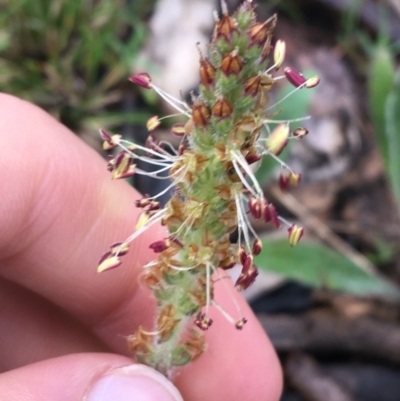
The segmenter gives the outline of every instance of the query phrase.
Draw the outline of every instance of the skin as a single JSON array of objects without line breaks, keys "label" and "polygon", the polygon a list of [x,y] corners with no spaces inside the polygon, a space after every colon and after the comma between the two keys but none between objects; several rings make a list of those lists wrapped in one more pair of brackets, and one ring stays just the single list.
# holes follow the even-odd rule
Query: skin
[{"label": "skin", "polygon": [[[39,401],[44,399],[69,401],[82,399],[89,386],[100,375],[110,369],[133,363],[127,352],[126,337],[134,332],[140,323],[150,328],[153,319],[154,303],[148,290],[138,283],[141,266],[155,257],[148,247],[151,242],[164,236],[162,227],[154,226],[132,243],[130,251],[119,268],[100,274],[96,273],[97,262],[113,243],[123,240],[131,234],[135,226],[139,212],[132,203],[140,195],[123,181],[112,181],[102,158],[64,127],[38,107],[3,93],[0,97],[0,167],[2,171],[0,213],[0,320],[0,394],[7,400]],[[237,299],[248,322],[240,333],[217,311],[212,312],[214,324],[207,333],[208,350],[194,363],[176,373],[172,378],[186,401],[255,400],[278,401],[281,392],[282,376],[276,354],[262,329],[239,293],[221,282],[216,285],[217,300],[235,316],[232,295]]]}]

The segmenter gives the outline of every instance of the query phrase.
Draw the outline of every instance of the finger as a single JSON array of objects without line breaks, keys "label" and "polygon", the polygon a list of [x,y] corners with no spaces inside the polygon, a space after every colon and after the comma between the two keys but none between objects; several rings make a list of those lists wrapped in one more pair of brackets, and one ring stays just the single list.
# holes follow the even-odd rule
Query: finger
[{"label": "finger", "polygon": [[207,349],[199,359],[185,368],[177,377],[177,384],[185,400],[195,401],[210,400],[217,401],[221,400],[272,401],[279,401],[282,388],[282,374],[276,354],[257,319],[253,314],[245,300],[241,297],[235,297],[236,306],[232,299],[232,294],[237,294],[230,280],[219,280],[215,286],[215,299],[232,317],[246,317],[248,321],[240,332],[215,309],[210,309],[210,315],[214,322],[212,326],[206,333]]},{"label": "finger", "polygon": [[132,332],[139,322],[152,323],[152,303],[138,286],[137,275],[140,267],[153,256],[148,252],[149,236],[155,237],[161,229],[157,228],[134,242],[132,251],[121,268],[101,275],[96,273],[98,260],[111,244],[132,234],[138,213],[132,202],[139,196],[129,185],[120,181],[112,181],[106,170],[104,161],[92,150],[65,128],[36,107],[12,97],[3,95],[0,99],[0,147],[2,154],[0,165],[4,173],[1,185],[2,201],[0,205],[0,275],[34,291],[63,308],[89,326],[93,326],[102,337],[120,351],[126,349],[124,335]]},{"label": "finger", "polygon": [[19,286],[4,279],[0,279],[0,371],[10,370],[34,362],[72,353],[87,352],[109,352],[108,348],[84,326],[65,312],[37,295]]},{"label": "finger", "polygon": [[[0,248],[6,256],[0,269],[4,276],[29,288],[62,307],[88,325],[108,344],[119,352],[125,352],[126,346],[124,336],[133,333],[139,323],[150,326],[153,319],[153,303],[148,293],[138,286],[137,277],[141,266],[153,256],[147,251],[149,243],[162,234],[161,228],[154,227],[132,244],[132,249],[123,266],[107,274],[98,276],[94,273],[97,258],[115,239],[117,231],[123,238],[131,233],[138,214],[131,205],[136,192],[123,183],[111,181],[106,173],[103,161],[63,127],[36,108],[13,98],[0,100],[1,126],[0,131],[9,133],[6,137],[0,136],[0,149],[7,149],[8,153],[0,159],[6,177],[0,211],[1,220],[0,230]],[[270,379],[275,379],[267,396],[276,397],[281,383],[278,365],[270,344],[241,297],[235,294],[252,324],[238,336],[233,328],[221,318],[220,330],[210,330],[208,341],[210,351],[183,372],[181,385],[188,399],[219,400],[213,394],[230,393],[232,401],[242,399],[243,386],[259,399],[267,399],[264,390]],[[252,373],[245,382],[242,376],[242,365]],[[238,379],[229,386],[219,387],[231,378]],[[230,303],[229,297],[223,294],[223,306]]]},{"label": "finger", "polygon": [[149,368],[139,365],[129,365],[129,358],[110,354],[79,354],[52,359],[33,364],[0,375],[0,393],[3,399],[9,401],[41,401],[45,400],[58,401],[131,401],[141,400],[152,401],[183,401],[175,387],[160,374]]}]

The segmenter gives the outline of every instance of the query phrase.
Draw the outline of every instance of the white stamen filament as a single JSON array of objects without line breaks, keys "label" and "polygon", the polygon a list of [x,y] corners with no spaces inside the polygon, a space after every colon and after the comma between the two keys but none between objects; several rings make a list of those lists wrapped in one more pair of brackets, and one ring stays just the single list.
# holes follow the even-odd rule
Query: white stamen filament
[{"label": "white stamen filament", "polygon": [[198,266],[200,265],[198,264],[193,266],[187,267],[180,267],[173,265],[169,264],[169,268],[170,266],[173,270],[180,271],[188,271],[192,270]]},{"label": "white stamen filament", "polygon": [[159,142],[161,145],[165,145],[168,146],[173,153],[177,156],[178,154],[177,150],[174,148],[172,144],[166,141],[161,141]]},{"label": "white stamen filament", "polygon": [[257,180],[247,162],[242,155],[243,154],[233,151],[229,152],[231,153],[240,165],[251,179],[253,183],[255,189],[260,197],[263,197],[263,192]]},{"label": "white stamen filament", "polygon": [[[183,177],[184,177],[185,173],[181,175],[182,176],[175,180],[167,187],[163,190],[157,194],[147,199],[156,199],[165,194],[166,193],[180,182]],[[184,167],[181,167],[181,168],[177,170],[174,174],[174,175],[179,173]],[[167,179],[168,179],[172,177],[173,176],[168,176],[164,178]],[[158,178],[160,178],[159,176]]]},{"label": "white stamen filament", "polygon": [[291,223],[287,220],[284,218],[280,216],[278,216],[278,219],[283,223],[289,227],[293,224]]},{"label": "white stamen filament", "polygon": [[251,252],[250,239],[246,222],[243,216],[243,213],[241,205],[241,201],[239,195],[235,195],[235,202],[236,204],[239,227],[241,227],[241,230],[243,234],[248,251]]},{"label": "white stamen filament", "polygon": [[[255,239],[260,239],[259,237],[252,226],[248,218],[247,214],[242,208],[242,214],[247,226],[250,230]],[[241,202],[240,202],[241,204],[243,203]]]},{"label": "white stamen filament", "polygon": [[286,120],[274,120],[266,119],[262,120],[263,125],[264,124],[267,124],[272,123],[270,124],[277,123],[275,124],[284,123],[289,123],[301,121],[308,120],[312,117],[310,116],[307,116],[303,117],[294,119]]},{"label": "white stamen filament", "polygon": [[229,277],[222,277],[218,269],[215,269],[212,265],[213,272],[218,276],[218,280],[221,281],[225,288],[228,295],[231,299],[237,311],[239,316],[243,315],[239,304],[236,298],[233,293],[232,289],[229,287],[228,286],[225,279],[229,279]]},{"label": "white stamen filament", "polygon": [[302,88],[306,85],[307,81],[297,87],[288,94],[274,104],[269,106],[263,110],[265,111],[269,110],[275,107],[279,104],[286,100],[289,97],[297,91]]},{"label": "white stamen filament", "polygon": [[130,236],[129,236],[119,248],[115,255],[117,257],[119,253],[125,244],[127,244],[131,242],[147,230],[149,227],[158,222],[163,218],[166,213],[166,209],[162,209],[155,214],[146,222],[144,226],[143,226],[137,230]]},{"label": "white stamen filament", "polygon": [[281,167],[286,169],[292,173],[293,173],[293,170],[283,161],[277,156],[267,150],[264,150],[262,154],[264,155],[268,155],[275,159],[280,165]]},{"label": "white stamen filament", "polygon": [[172,162],[176,160],[176,157],[173,156],[167,153],[160,153],[148,148],[135,143],[132,143],[126,140],[121,140],[119,144],[119,148],[120,147],[135,158],[139,158],[139,156],[134,153],[129,149],[122,144],[122,143],[126,143],[126,144],[135,146],[136,149],[142,150],[148,153],[150,153],[162,159]]},{"label": "white stamen filament", "polygon": [[184,102],[180,101],[174,97],[163,91],[155,85],[151,84],[151,86],[159,95],[161,97],[174,108],[181,113],[186,116],[190,118],[191,114],[185,110],[178,106],[178,104],[185,105],[187,108],[187,104]]},{"label": "white stamen filament", "polygon": [[221,305],[214,300],[212,301],[212,305],[216,307],[221,314],[231,323],[234,325],[236,325],[237,321],[224,309]]},{"label": "white stamen filament", "polygon": [[254,197],[257,197],[257,194],[247,181],[245,177],[243,175],[235,159],[232,162],[236,172],[241,180],[241,181],[243,184],[249,191]]},{"label": "white stamen filament", "polygon": [[149,172],[138,169],[136,169],[136,172],[139,174],[148,176],[154,178],[162,179],[166,179],[170,177],[166,176],[159,177],[156,175],[170,169],[170,165],[169,165],[165,167],[156,171],[153,171]]},{"label": "white stamen filament", "polygon": [[210,267],[210,263],[207,263],[206,266],[206,314],[208,317],[209,311],[209,309],[211,301],[211,280]]}]

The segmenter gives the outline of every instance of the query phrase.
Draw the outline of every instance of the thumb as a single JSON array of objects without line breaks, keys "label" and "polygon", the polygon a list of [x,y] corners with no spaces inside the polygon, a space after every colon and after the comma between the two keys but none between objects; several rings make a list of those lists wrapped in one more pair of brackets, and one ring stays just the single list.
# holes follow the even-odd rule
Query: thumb
[{"label": "thumb", "polygon": [[9,401],[41,401],[45,400],[60,401],[184,401],[175,386],[160,373],[144,365],[131,365],[132,361],[128,358],[121,356],[109,354],[77,354],[46,360],[19,368],[0,375],[0,395]]}]

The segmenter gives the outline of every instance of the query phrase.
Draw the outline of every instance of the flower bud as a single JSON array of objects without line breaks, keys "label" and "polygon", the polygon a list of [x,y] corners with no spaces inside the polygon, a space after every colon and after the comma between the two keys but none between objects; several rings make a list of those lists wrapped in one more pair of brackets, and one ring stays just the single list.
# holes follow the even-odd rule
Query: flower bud
[{"label": "flower bud", "polygon": [[217,38],[221,37],[222,36],[226,38],[228,40],[230,40],[234,31],[236,30],[236,26],[235,22],[228,14],[224,14],[221,19],[218,23],[216,27],[216,31],[215,33]]},{"label": "flower bud", "polygon": [[277,16],[275,13],[273,16],[263,23],[259,23],[254,25],[249,29],[248,33],[250,40],[251,45],[255,44],[259,45],[263,45],[272,32],[275,27],[277,20]]},{"label": "flower bud", "polygon": [[275,82],[272,76],[268,74],[265,73],[261,75],[261,82],[260,80],[261,85],[264,89],[269,90]]},{"label": "flower bud", "polygon": [[281,66],[284,60],[285,56],[286,49],[286,45],[284,41],[280,40],[278,40],[275,45],[274,52],[274,56],[273,54],[274,59],[275,69],[278,70]]},{"label": "flower bud", "polygon": [[261,79],[262,78],[258,75],[256,75],[245,80],[244,83],[244,91],[246,95],[249,95],[254,96],[258,93],[260,85]]},{"label": "flower bud", "polygon": [[223,118],[227,118],[231,116],[233,111],[233,106],[231,102],[227,99],[223,97],[221,97],[221,98],[217,100],[212,109],[212,113],[215,117],[223,119]]},{"label": "flower bud", "polygon": [[305,84],[306,82],[306,80],[302,74],[289,67],[287,67],[284,69],[284,73],[289,83],[290,82],[293,86],[298,87],[299,87]]},{"label": "flower bud", "polygon": [[192,117],[195,127],[199,128],[203,128],[207,126],[210,118],[210,111],[207,106],[203,103],[199,102],[196,102],[193,107],[192,110]]},{"label": "flower bud", "polygon": [[279,124],[270,134],[265,143],[267,150],[271,153],[277,156],[280,154],[285,147],[287,145],[290,131],[288,124]]},{"label": "flower bud", "polygon": [[200,80],[203,85],[207,87],[213,84],[215,79],[216,71],[215,67],[211,64],[208,60],[201,57],[200,62]]},{"label": "flower bud", "polygon": [[149,74],[144,72],[131,76],[129,79],[129,81],[146,89],[151,89],[151,84],[150,86],[151,80],[151,78]]},{"label": "flower bud", "polygon": [[293,246],[297,244],[301,238],[304,232],[304,228],[297,225],[298,224],[293,224],[288,228],[289,238],[289,242],[291,246]]},{"label": "flower bud", "polygon": [[237,49],[236,49],[226,55],[225,56],[222,61],[220,67],[223,73],[228,76],[232,74],[234,75],[238,75],[242,69],[243,67],[243,63],[241,59],[238,55],[238,53]]}]

